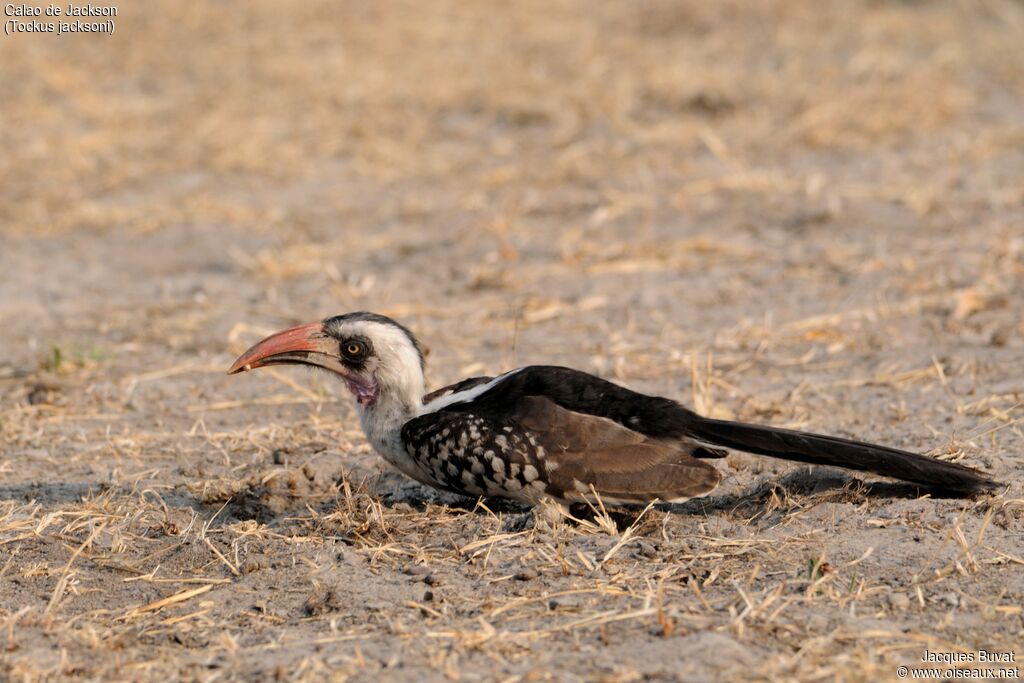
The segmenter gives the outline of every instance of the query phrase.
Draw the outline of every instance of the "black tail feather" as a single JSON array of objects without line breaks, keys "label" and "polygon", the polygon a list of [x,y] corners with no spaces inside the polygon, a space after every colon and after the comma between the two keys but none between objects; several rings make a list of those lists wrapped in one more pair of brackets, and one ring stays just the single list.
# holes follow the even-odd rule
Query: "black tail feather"
[{"label": "black tail feather", "polygon": [[736,450],[798,462],[839,467],[853,470],[864,471],[895,478],[940,490],[962,494],[972,494],[996,488],[998,484],[978,470],[926,456],[883,446],[823,435],[772,427],[698,417],[688,427],[691,435],[703,441]]}]

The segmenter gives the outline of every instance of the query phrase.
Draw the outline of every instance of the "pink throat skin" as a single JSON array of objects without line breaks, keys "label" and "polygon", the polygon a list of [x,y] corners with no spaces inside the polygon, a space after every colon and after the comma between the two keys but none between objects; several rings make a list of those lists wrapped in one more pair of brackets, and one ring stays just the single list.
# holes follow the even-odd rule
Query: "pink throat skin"
[{"label": "pink throat skin", "polygon": [[346,377],[345,381],[351,393],[355,396],[358,403],[364,406],[369,407],[373,406],[377,400],[378,392],[378,386],[375,378],[368,378],[361,380],[357,380]]}]

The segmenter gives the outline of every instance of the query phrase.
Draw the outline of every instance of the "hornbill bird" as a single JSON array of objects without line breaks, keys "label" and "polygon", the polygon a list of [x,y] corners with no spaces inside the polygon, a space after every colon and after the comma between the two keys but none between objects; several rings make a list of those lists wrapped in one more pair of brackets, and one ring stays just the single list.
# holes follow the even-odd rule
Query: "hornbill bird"
[{"label": "hornbill bird", "polygon": [[794,430],[706,418],[687,409],[672,399],[640,394],[584,372],[563,367],[525,366],[494,377],[474,377],[425,394],[424,359],[420,344],[408,328],[387,317],[369,312],[353,312],[285,330],[264,339],[242,354],[228,370],[232,374],[274,364],[300,364],[322,368],[338,376],[353,394],[364,433],[376,451],[401,472],[429,486],[463,495],[504,497],[534,504],[546,499],[560,505],[599,499],[613,504],[640,504],[652,501],[679,502],[711,492],[722,476],[709,461],[724,457],[729,449],[794,461],[871,472],[957,495],[967,495],[993,488],[998,484],[972,468],[884,446]]}]

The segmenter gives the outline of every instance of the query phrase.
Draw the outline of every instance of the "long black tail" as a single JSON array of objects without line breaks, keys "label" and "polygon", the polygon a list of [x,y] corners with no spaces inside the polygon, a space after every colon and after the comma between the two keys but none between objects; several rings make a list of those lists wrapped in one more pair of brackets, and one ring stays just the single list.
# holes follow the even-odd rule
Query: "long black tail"
[{"label": "long black tail", "polygon": [[997,487],[997,483],[978,470],[926,456],[883,446],[823,435],[772,427],[712,419],[696,416],[696,420],[687,425],[689,434],[701,440],[736,450],[793,461],[865,471],[922,485],[935,489],[963,495],[981,492]]},{"label": "long black tail", "polygon": [[[567,409],[608,418],[648,436],[663,439],[690,437],[718,446],[793,461],[842,467],[896,478],[946,492],[967,495],[1000,486],[984,474],[971,468],[888,447],[822,435],[778,428],[705,418],[685,408],[672,399],[641,394],[581,371],[555,366],[528,366],[508,375],[506,379],[479,397],[471,404],[474,410],[488,406],[494,410],[502,410],[523,395],[544,396]],[[720,453],[708,448],[703,457],[721,457]]]}]

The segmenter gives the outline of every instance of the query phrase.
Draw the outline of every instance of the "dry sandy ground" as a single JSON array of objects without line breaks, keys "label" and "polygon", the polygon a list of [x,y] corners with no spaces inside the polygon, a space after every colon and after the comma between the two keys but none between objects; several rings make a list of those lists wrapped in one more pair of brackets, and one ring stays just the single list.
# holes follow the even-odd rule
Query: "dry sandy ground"
[{"label": "dry sandy ground", "polygon": [[[114,36],[0,37],[0,273],[0,680],[605,680],[884,680],[928,651],[1024,653],[1024,408],[1024,6],[1013,0],[942,2],[317,2],[120,3]],[[340,386],[296,368],[225,377],[234,353],[279,327],[360,308],[394,315],[414,328],[428,345],[431,385],[529,362],[567,363],[723,416],[864,437],[984,468],[1008,486],[979,500],[934,499],[890,482],[738,455],[721,465],[729,476],[713,497],[670,508],[585,514],[582,522],[544,528],[520,507],[441,496],[388,471],[365,445]]]}]

